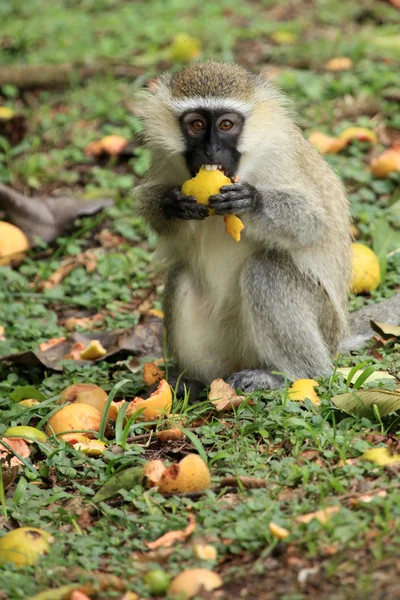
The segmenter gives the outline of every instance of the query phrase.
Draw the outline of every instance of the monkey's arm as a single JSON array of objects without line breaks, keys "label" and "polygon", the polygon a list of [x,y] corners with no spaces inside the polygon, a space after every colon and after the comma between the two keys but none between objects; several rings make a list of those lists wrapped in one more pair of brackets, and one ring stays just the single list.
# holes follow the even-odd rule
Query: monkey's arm
[{"label": "monkey's arm", "polygon": [[264,186],[256,187],[244,182],[222,187],[220,194],[210,197],[209,205],[218,215],[232,214],[243,215],[247,235],[261,242],[273,237],[280,241],[284,248],[305,247],[319,242],[323,237],[328,219],[324,209],[312,193],[290,185],[280,186]]},{"label": "monkey's arm", "polygon": [[197,220],[202,220],[208,216],[208,210],[206,206],[197,203],[195,197],[183,195],[178,187],[173,187],[162,184],[149,184],[140,185],[135,192],[139,202],[139,211],[141,215],[157,233],[166,235],[173,232],[180,221]]}]

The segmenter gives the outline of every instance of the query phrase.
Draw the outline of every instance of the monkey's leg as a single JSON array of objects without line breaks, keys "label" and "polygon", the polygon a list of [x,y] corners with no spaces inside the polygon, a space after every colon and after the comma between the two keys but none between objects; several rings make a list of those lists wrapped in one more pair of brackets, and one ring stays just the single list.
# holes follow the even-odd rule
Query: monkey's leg
[{"label": "monkey's leg", "polygon": [[271,374],[272,370],[284,373],[291,379],[308,378],[328,374],[332,367],[328,348],[323,338],[319,323],[323,316],[321,311],[329,309],[321,289],[298,270],[287,254],[276,252],[257,255],[251,258],[246,266],[242,275],[241,285],[243,298],[243,314],[249,330],[250,340],[259,362],[258,369],[242,371],[231,375],[228,382],[246,392],[258,389],[273,389],[282,385],[283,379]]}]

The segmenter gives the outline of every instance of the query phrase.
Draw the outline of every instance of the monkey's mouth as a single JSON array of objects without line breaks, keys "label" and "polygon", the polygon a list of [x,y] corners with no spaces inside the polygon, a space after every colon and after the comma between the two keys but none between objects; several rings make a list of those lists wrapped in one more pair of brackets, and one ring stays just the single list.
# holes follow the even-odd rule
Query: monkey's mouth
[{"label": "monkey's mouth", "polygon": [[230,177],[229,172],[228,174],[228,169],[221,164],[202,164],[201,167],[208,171],[213,171],[220,170],[226,177]]}]

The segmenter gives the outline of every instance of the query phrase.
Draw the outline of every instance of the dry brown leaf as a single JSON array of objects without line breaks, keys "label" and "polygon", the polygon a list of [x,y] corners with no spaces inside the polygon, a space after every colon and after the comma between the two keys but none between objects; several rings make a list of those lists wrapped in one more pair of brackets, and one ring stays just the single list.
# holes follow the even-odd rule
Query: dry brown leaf
[{"label": "dry brown leaf", "polygon": [[349,501],[352,506],[356,506],[363,503],[368,503],[372,502],[375,498],[385,498],[387,495],[387,491],[383,489],[377,491],[375,491],[368,494],[364,494],[360,496],[352,498],[349,499]]},{"label": "dry brown leaf", "polygon": [[97,265],[97,254],[95,250],[90,249],[74,257],[69,257],[63,261],[60,266],[47,280],[43,281],[38,284],[38,290],[42,291],[45,289],[51,289],[60,284],[72,270],[79,266],[85,266],[87,272],[90,273],[96,269]]},{"label": "dry brown leaf", "polygon": [[258,489],[266,487],[266,482],[264,479],[252,477],[244,477],[225,477],[221,479],[220,483],[220,487],[239,487],[243,486],[246,489]]},{"label": "dry brown leaf", "polygon": [[40,343],[39,346],[40,351],[44,352],[50,348],[66,340],[66,336],[61,336],[63,337],[56,338],[52,338],[46,342]]},{"label": "dry brown leaf", "polygon": [[21,229],[26,235],[32,244],[37,236],[47,242],[55,240],[66,230],[72,227],[76,219],[81,216],[92,215],[105,208],[113,205],[113,199],[102,199],[85,201],[79,198],[73,198],[64,196],[56,197],[27,197],[17,192],[4,184],[0,184],[0,210],[5,212],[10,222]]},{"label": "dry brown leaf", "polygon": [[79,318],[71,317],[65,322],[65,326],[68,331],[72,331],[78,328],[87,329],[91,328],[91,324],[104,320],[104,315],[98,313],[90,317],[85,317]]},{"label": "dry brown leaf", "polygon": [[[30,456],[30,450],[28,445],[25,440],[18,438],[8,438],[0,438],[17,453],[23,458],[26,458]],[[0,461],[7,461],[7,464],[11,467],[18,465],[23,464],[21,460],[12,454],[0,441]]]},{"label": "dry brown leaf", "polygon": [[156,384],[160,382],[164,377],[164,373],[155,363],[151,362],[146,362],[143,369],[143,375],[144,381],[146,385],[151,386]]},{"label": "dry brown leaf", "polygon": [[94,238],[99,241],[101,245],[105,248],[115,248],[123,244],[125,240],[121,235],[114,234],[108,229],[104,229],[98,233]]},{"label": "dry brown leaf", "polygon": [[318,520],[321,524],[326,524],[332,515],[336,513],[340,510],[340,506],[331,506],[333,507],[328,507],[315,512],[308,513],[304,515],[299,516],[294,519],[295,523],[303,523],[308,524],[314,519]]},{"label": "dry brown leaf", "polygon": [[188,515],[189,521],[187,525],[184,530],[175,530],[168,532],[156,540],[152,542],[145,542],[147,546],[150,550],[154,550],[160,547],[168,548],[177,542],[183,542],[195,531],[196,527],[196,522],[194,516],[191,514]]},{"label": "dry brown leaf", "polygon": [[157,433],[156,434],[157,439],[158,439],[162,442],[166,442],[178,440],[183,439],[186,437],[182,430],[177,427],[172,427],[174,428],[164,430]]},{"label": "dry brown leaf", "polygon": [[238,396],[233,388],[221,378],[220,378],[215,380],[211,384],[208,399],[214,405],[216,410],[219,412],[226,410],[231,410],[239,406],[246,400],[246,396]]}]

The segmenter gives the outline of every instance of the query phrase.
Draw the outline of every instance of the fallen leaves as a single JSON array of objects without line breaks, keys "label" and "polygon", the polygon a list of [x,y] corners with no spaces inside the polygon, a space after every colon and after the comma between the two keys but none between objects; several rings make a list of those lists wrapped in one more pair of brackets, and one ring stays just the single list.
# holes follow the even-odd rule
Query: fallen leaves
[{"label": "fallen leaves", "polygon": [[239,407],[247,398],[244,396],[238,396],[233,388],[221,378],[220,378],[215,380],[211,384],[208,399],[214,406],[217,411],[220,412],[227,410],[232,410]]},{"label": "fallen leaves", "polygon": [[76,218],[87,215],[92,215],[105,208],[113,205],[113,199],[101,199],[85,201],[81,199],[63,196],[57,197],[27,197],[17,192],[4,184],[0,184],[0,210],[5,212],[9,221],[23,231],[33,245],[37,236],[47,242],[54,241],[66,230],[72,227]]},{"label": "fallen leaves", "polygon": [[392,392],[385,390],[378,390],[372,389],[370,390],[356,390],[347,392],[343,394],[337,395],[332,398],[333,404],[338,408],[349,414],[359,417],[374,418],[375,411],[379,412],[380,418],[400,410],[400,393]]},{"label": "fallen leaves", "polygon": [[28,445],[26,441],[22,439],[18,438],[9,438],[5,437],[0,439],[10,448],[8,448],[0,442],[0,462],[6,462],[10,467],[17,466],[23,464],[23,463],[18,456],[14,455],[13,451],[21,457],[24,458],[28,458],[30,455],[30,450]]},{"label": "fallen leaves", "polygon": [[183,542],[195,531],[196,527],[196,522],[194,517],[191,513],[188,516],[189,521],[187,526],[182,530],[173,530],[168,532],[156,540],[152,542],[144,542],[150,550],[154,550],[161,547],[168,548],[178,542]]},{"label": "fallen leaves", "polygon": [[42,291],[46,289],[52,289],[63,281],[67,275],[77,267],[84,266],[88,274],[94,272],[97,267],[97,250],[90,249],[75,256],[69,257],[62,261],[60,265],[48,279],[40,282],[36,281],[31,285],[35,286],[36,284],[38,290]]}]

